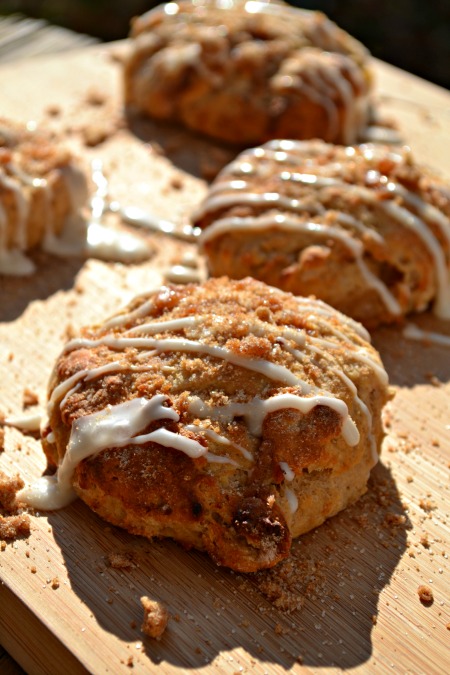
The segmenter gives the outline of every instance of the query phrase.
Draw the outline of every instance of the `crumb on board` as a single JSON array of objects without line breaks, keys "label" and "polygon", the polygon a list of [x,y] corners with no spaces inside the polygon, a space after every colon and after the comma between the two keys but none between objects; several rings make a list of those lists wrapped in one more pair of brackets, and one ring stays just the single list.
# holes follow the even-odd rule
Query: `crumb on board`
[{"label": "crumb on board", "polygon": [[420,537],[420,543],[423,547],[428,549],[430,547],[430,543],[427,532]]},{"label": "crumb on board", "polygon": [[433,592],[431,588],[429,586],[425,585],[420,585],[417,590],[418,595],[421,602],[428,605],[432,603],[434,599]]},{"label": "crumb on board", "polygon": [[104,105],[108,97],[106,93],[98,88],[92,87],[87,91],[86,96],[86,103],[92,106],[99,106]]},{"label": "crumb on board", "polygon": [[16,501],[16,495],[19,490],[24,487],[24,482],[18,474],[14,477],[10,477],[0,471],[0,540],[12,540],[21,537],[27,537],[30,533],[30,519],[27,513],[22,513]]},{"label": "crumb on board", "polygon": [[108,566],[114,569],[132,569],[136,567],[136,563],[133,559],[132,553],[128,552],[114,552],[109,554],[108,555],[107,560]]},{"label": "crumb on board", "polygon": [[167,626],[170,616],[170,615],[165,605],[159,601],[153,600],[146,596],[142,596],[140,600],[144,610],[144,618],[141,629],[144,634],[152,638],[159,639],[161,638]]},{"label": "crumb on board", "polygon": [[30,388],[26,387],[23,392],[23,408],[25,409],[38,404],[39,402],[39,398],[37,394],[32,390]]},{"label": "crumb on board", "polygon": [[429,512],[435,509],[436,509],[436,505],[433,502],[426,498],[422,498],[421,500],[420,498],[419,504],[420,508],[424,510],[425,512]]},{"label": "crumb on board", "polygon": [[16,539],[20,537],[25,537],[30,535],[30,519],[28,514],[19,514],[21,515],[0,516],[0,539],[7,540]]},{"label": "crumb on board", "polygon": [[0,472],[0,508],[3,513],[10,514],[16,512],[17,508],[16,499],[16,493],[25,486],[21,477],[17,473],[15,477],[10,477],[1,471]]}]

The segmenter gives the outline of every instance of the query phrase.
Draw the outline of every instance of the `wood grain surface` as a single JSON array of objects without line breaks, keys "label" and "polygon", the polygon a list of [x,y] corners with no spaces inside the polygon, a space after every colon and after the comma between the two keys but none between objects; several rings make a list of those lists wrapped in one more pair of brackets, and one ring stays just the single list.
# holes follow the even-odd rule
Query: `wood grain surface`
[{"label": "wood grain surface", "polygon": [[[150,542],[109,526],[79,501],[63,510],[33,517],[30,538],[5,543],[0,549],[0,642],[26,672],[34,674],[159,672],[278,673],[387,672],[437,674],[448,672],[450,635],[449,576],[450,349],[406,340],[400,328],[383,328],[373,334],[397,394],[385,413],[386,434],[381,463],[374,469],[368,492],[360,502],[294,543],[291,558],[271,572],[244,576],[215,566],[203,553],[185,551],[171,541]],[[82,152],[87,161],[95,156],[103,160],[112,196],[125,204],[134,204],[181,223],[206,191],[206,181],[230,156],[229,152],[175,129],[123,118],[121,103],[120,54],[126,45],[113,45],[0,67],[0,114],[47,124]],[[169,265],[178,261],[190,246],[159,235],[147,234],[153,253],[151,259],[135,264],[78,259],[62,260],[40,253],[32,254],[38,267],[32,278],[0,278],[0,412],[21,415],[26,388],[38,395],[37,412],[44,408],[46,385],[52,365],[66,338],[81,325],[99,321],[138,293],[159,283]],[[395,120],[403,138],[419,160],[450,179],[450,95],[445,91],[376,61],[377,100],[383,115]],[[42,474],[46,464],[37,438],[6,427],[0,469],[28,481]],[[165,603],[172,615],[167,629],[159,642],[141,634],[143,594]],[[450,325],[427,314],[411,319],[421,327],[449,335]],[[420,603],[417,588],[424,583],[433,590],[434,601],[428,605]],[[127,569],[110,566],[113,553],[123,553],[133,562]]]}]

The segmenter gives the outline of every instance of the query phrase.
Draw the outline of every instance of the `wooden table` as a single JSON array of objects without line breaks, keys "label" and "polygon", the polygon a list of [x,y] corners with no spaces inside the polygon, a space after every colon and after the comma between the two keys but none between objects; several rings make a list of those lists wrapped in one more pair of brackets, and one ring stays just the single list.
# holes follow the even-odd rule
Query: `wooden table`
[{"label": "wooden table", "polygon": [[[374,470],[369,492],[360,502],[294,544],[290,563],[304,574],[295,587],[284,566],[271,573],[244,576],[220,569],[201,553],[184,551],[172,542],[148,542],[107,525],[79,501],[61,511],[32,518],[31,537],[9,543],[0,552],[0,642],[28,673],[152,673],[157,665],[160,673],[206,672],[235,673],[327,672],[441,674],[448,671],[450,632],[449,562],[450,544],[449,495],[450,351],[444,347],[405,340],[399,327],[375,331],[373,338],[382,355],[397,395],[386,413],[386,436],[381,463]],[[207,190],[202,173],[227,157],[221,150],[180,131],[123,120],[121,113],[120,45],[95,47],[55,58],[37,59],[0,67],[0,114],[47,122],[82,150],[87,158],[101,158],[109,175],[111,192],[117,198],[148,208],[162,217],[181,220]],[[50,369],[68,334],[82,324],[99,320],[140,291],[155,284],[168,263],[179,260],[186,247],[157,235],[148,235],[154,252],[151,261],[127,265],[90,259],[61,261],[36,253],[39,272],[31,279],[0,279],[0,406],[5,413],[21,413],[25,387],[38,395],[41,410]],[[450,178],[450,94],[436,87],[376,61],[378,100],[383,113],[394,118],[416,158]],[[10,474],[19,471],[27,481],[41,474],[46,464],[36,438],[7,428],[0,469]],[[173,618],[160,642],[142,636],[140,596],[149,595],[165,603]],[[281,611],[272,600],[281,589],[305,600],[301,611]],[[428,314],[412,319],[421,326],[449,335],[450,326]],[[89,145],[89,128],[107,120],[104,142]],[[129,554],[135,566],[119,569],[110,565],[112,552]],[[434,602],[427,607],[420,602],[416,588],[423,583],[433,588]]]}]

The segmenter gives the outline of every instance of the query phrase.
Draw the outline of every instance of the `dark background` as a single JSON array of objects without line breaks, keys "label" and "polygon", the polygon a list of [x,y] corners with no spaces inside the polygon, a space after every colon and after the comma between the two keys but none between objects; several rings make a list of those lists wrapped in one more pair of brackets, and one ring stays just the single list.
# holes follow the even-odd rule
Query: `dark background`
[{"label": "dark background", "polygon": [[[374,56],[444,87],[450,89],[450,0],[290,0],[290,4],[312,9],[320,9],[341,26],[364,43]],[[32,17],[43,18],[52,23],[108,41],[124,38],[128,32],[130,18],[160,3],[150,0],[0,0],[0,14],[22,13]]]}]

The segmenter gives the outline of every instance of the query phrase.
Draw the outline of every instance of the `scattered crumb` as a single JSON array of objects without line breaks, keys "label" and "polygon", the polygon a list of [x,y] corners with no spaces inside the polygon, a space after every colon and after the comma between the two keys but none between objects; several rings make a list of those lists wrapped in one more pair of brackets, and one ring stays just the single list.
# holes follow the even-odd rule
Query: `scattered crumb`
[{"label": "scattered crumb", "polygon": [[277,623],[274,628],[274,630],[275,634],[279,636],[284,634],[287,631],[285,631],[280,623]]},{"label": "scattered crumb", "polygon": [[21,515],[5,516],[7,517],[0,516],[0,539],[14,539],[25,536],[29,536],[30,532],[30,517],[26,514],[19,514]]},{"label": "scattered crumb", "polygon": [[39,402],[39,398],[37,394],[33,391],[27,387],[27,388],[24,389],[23,394],[23,408],[25,409],[32,406],[37,405]]},{"label": "scattered crumb", "polygon": [[107,560],[108,564],[111,568],[118,569],[132,569],[136,567],[136,563],[134,562],[132,554],[128,552],[123,553],[110,553]]},{"label": "scattered crumb", "polygon": [[144,634],[150,637],[157,639],[161,638],[167,626],[168,621],[170,617],[168,610],[162,602],[151,600],[148,596],[143,596],[141,599],[141,603],[144,609],[144,620],[141,629]]},{"label": "scattered crumb", "polygon": [[428,534],[425,534],[420,537],[420,543],[423,547],[428,549],[430,547],[430,543],[428,538]]},{"label": "scattered crumb", "polygon": [[10,514],[15,512],[17,508],[16,499],[16,493],[25,486],[22,479],[18,474],[14,477],[10,477],[0,471],[0,509],[5,513]]},{"label": "scattered crumb", "polygon": [[177,190],[181,190],[183,188],[184,184],[182,179],[181,176],[172,176],[170,180],[170,185],[173,189]]},{"label": "scattered crumb", "polygon": [[433,387],[438,387],[442,386],[442,383],[435,374],[431,373],[426,373],[425,376]]},{"label": "scattered crumb", "polygon": [[86,97],[86,101],[89,105],[96,106],[100,106],[104,104],[107,100],[107,96],[105,92],[100,90],[96,88],[92,88],[88,90]]},{"label": "scattered crumb", "polygon": [[404,525],[406,522],[406,516],[401,514],[391,513],[387,513],[385,517],[385,523],[388,525],[393,526],[397,526]]},{"label": "scattered crumb", "polygon": [[435,509],[437,507],[428,499],[423,498],[419,500],[419,505],[424,511],[429,512]]},{"label": "scattered crumb", "polygon": [[89,147],[94,147],[101,144],[115,133],[116,127],[109,121],[99,121],[88,124],[81,129],[82,137],[85,144]]},{"label": "scattered crumb", "polygon": [[433,602],[434,598],[432,589],[429,586],[425,585],[420,585],[417,590],[419,597],[420,601],[424,604],[430,604]]},{"label": "scattered crumb", "polygon": [[53,104],[49,104],[45,109],[46,114],[51,117],[58,117],[61,113],[62,112],[61,108],[58,104],[54,103]]},{"label": "scattered crumb", "polygon": [[377,615],[373,614],[375,615],[372,615],[371,620],[373,625],[376,625],[377,623]]},{"label": "scattered crumb", "polygon": [[60,584],[59,579],[56,577],[52,579],[51,584],[51,588],[55,590],[59,588]]},{"label": "scattered crumb", "polygon": [[254,579],[256,580],[258,589],[274,606],[283,611],[292,612],[302,608],[305,601],[305,596],[311,593],[312,587],[308,589],[308,585],[302,589],[298,588],[299,579],[303,577],[303,581],[307,581],[312,578],[319,579],[319,575],[310,577],[305,567],[294,564],[292,560],[288,558],[277,565],[275,569],[264,570],[255,574]]},{"label": "scattered crumb", "polygon": [[3,539],[0,543],[0,551],[5,551],[6,549],[6,543]]}]

